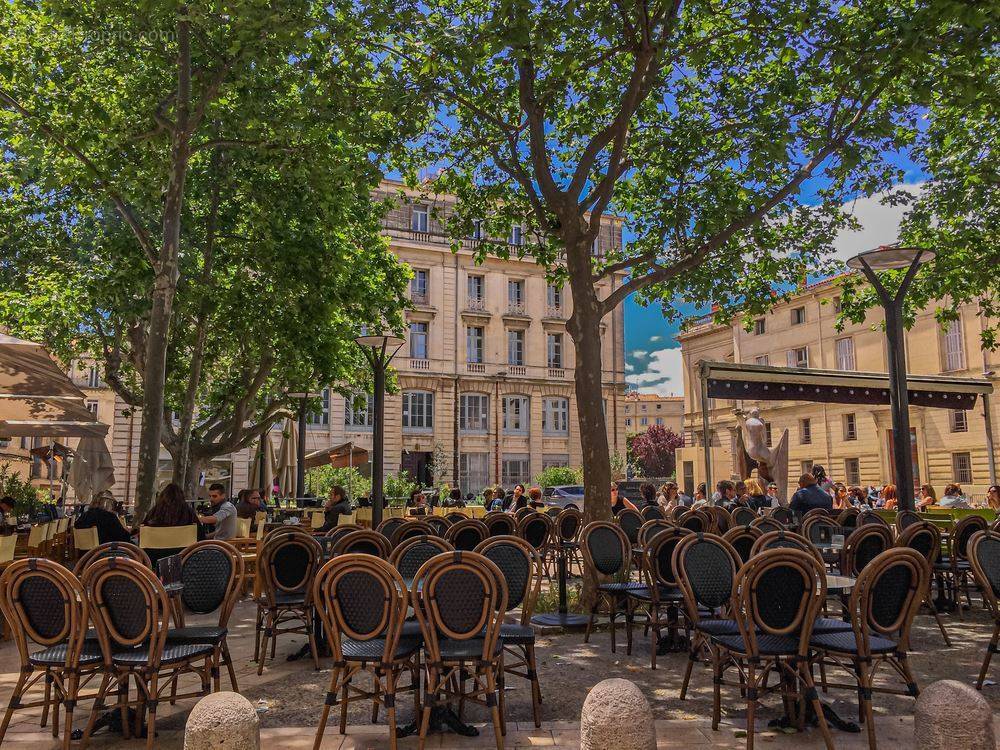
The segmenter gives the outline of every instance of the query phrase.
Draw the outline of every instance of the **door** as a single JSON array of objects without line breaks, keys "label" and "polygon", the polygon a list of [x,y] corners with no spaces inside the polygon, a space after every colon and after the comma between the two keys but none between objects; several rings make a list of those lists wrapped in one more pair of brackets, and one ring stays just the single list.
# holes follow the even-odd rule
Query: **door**
[{"label": "door", "polygon": [[[919,488],[921,484],[919,465],[919,458],[917,436],[916,428],[910,427],[910,456],[912,465],[913,479],[915,488]],[[890,458],[889,465],[889,469],[890,483],[897,484],[895,473],[895,459],[893,447],[894,443],[893,441],[894,431],[891,429],[887,431],[887,443],[888,447],[887,454]]]},{"label": "door", "polygon": [[419,484],[423,487],[427,487],[433,485],[433,479],[431,473],[432,453],[420,451],[403,451],[401,458],[401,469],[406,472]]}]

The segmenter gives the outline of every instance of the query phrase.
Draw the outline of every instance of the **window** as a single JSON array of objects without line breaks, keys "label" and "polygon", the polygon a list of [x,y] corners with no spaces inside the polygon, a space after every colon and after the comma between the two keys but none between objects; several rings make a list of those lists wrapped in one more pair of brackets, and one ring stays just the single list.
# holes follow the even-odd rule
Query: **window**
[{"label": "window", "polygon": [[410,288],[412,301],[420,303],[426,303],[428,296],[429,282],[429,271],[422,269],[414,269]]},{"label": "window", "polygon": [[324,388],[320,393],[318,410],[308,412],[306,415],[306,423],[308,426],[319,427],[329,425],[330,409],[330,388]]},{"label": "window", "polygon": [[860,469],[860,462],[858,458],[846,458],[844,461],[844,474],[846,483],[850,486],[856,486],[861,484]]},{"label": "window", "polygon": [[806,312],[805,307],[796,307],[791,310],[791,325],[798,325],[803,324],[806,320]]},{"label": "window", "polygon": [[404,430],[416,431],[433,429],[434,396],[432,392],[422,391],[404,391],[402,401],[402,426]]},{"label": "window", "polygon": [[804,460],[800,462],[800,474],[811,474],[813,469],[814,461],[810,459],[808,460]]},{"label": "window", "polygon": [[525,282],[522,280],[508,280],[507,284],[508,298],[508,311],[516,313],[523,313],[525,309]]},{"label": "window", "polygon": [[950,428],[951,432],[968,432],[968,425],[967,414],[965,410],[952,410],[950,413]]},{"label": "window", "polygon": [[509,244],[517,246],[522,246],[524,239],[524,228],[520,225],[515,225],[511,227],[509,239]]},{"label": "window", "polygon": [[483,301],[485,298],[485,278],[481,275],[468,275],[467,284],[468,297],[470,301]]},{"label": "window", "polygon": [[568,433],[568,400],[564,398],[557,398],[545,398],[543,402],[542,425],[543,432],[550,434],[564,434]]},{"label": "window", "polygon": [[99,372],[97,366],[91,366],[88,368],[87,379],[87,387],[94,389],[99,388],[101,385]]},{"label": "window", "polygon": [[566,454],[544,454],[542,460],[542,468],[545,469],[556,467],[569,467],[569,456]]},{"label": "window", "polygon": [[663,426],[664,424],[664,419],[661,417],[657,417],[655,420],[655,424],[659,426]]},{"label": "window", "polygon": [[625,417],[625,424],[626,428],[628,428],[632,426],[632,419],[627,417],[626,419]]},{"label": "window", "polygon": [[410,337],[409,343],[411,359],[428,359],[428,323],[415,321],[410,323],[409,329]]},{"label": "window", "polygon": [[640,426],[648,426],[648,417],[643,416],[640,420]]},{"label": "window", "polygon": [[530,481],[529,454],[503,454],[501,461],[501,483],[506,486],[511,486],[518,483],[526,484]]},{"label": "window", "polygon": [[482,219],[474,219],[473,224],[472,239],[477,240],[481,240],[485,238],[484,226],[483,225],[484,223]]},{"label": "window", "polygon": [[522,330],[511,329],[507,331],[508,345],[508,364],[516,366],[524,366],[524,360],[525,332]]},{"label": "window", "polygon": [[427,206],[418,205],[412,207],[411,222],[411,231],[427,233],[429,230],[429,210]]},{"label": "window", "polygon": [[962,324],[960,319],[950,322],[943,336],[944,362],[945,371],[965,370],[965,357]]},{"label": "window", "polygon": [[808,353],[808,347],[801,347],[787,351],[787,367],[808,368],[809,364]]},{"label": "window", "polygon": [[555,310],[560,309],[562,305],[563,294],[561,286],[557,286],[553,284],[547,284],[546,302],[547,306]]},{"label": "window", "polygon": [[459,457],[459,486],[463,492],[471,492],[477,494],[489,483],[489,453],[461,453]]},{"label": "window", "polygon": [[759,355],[761,356],[756,356],[754,361],[756,365],[769,366],[769,355]]},{"label": "window", "polygon": [[759,318],[754,321],[754,335],[762,335],[766,333],[766,320],[763,318]]},{"label": "window", "polygon": [[91,412],[95,419],[98,418],[98,414],[99,402],[96,400],[86,400],[85,404],[87,409]]},{"label": "window", "polygon": [[471,393],[462,393],[460,397],[460,404],[459,427],[462,432],[487,432],[489,424],[489,396],[485,394]]},{"label": "window", "polygon": [[844,414],[844,440],[847,441],[857,440],[857,434],[856,415],[853,413]]},{"label": "window", "polygon": [[971,484],[973,481],[973,477],[971,459],[971,454],[967,452],[952,453],[952,459],[954,482],[961,484]]},{"label": "window", "polygon": [[595,236],[592,242],[591,253],[595,257],[600,255],[600,240],[599,236]]},{"label": "window", "polygon": [[833,297],[833,309],[836,314],[840,314],[842,311],[842,299],[840,295]]},{"label": "window", "polygon": [[374,419],[374,397],[369,395],[362,401],[358,397],[345,399],[345,426],[356,429],[371,429]]},{"label": "window", "polygon": [[772,434],[772,426],[770,422],[765,422],[766,444],[769,448],[773,445]]},{"label": "window", "polygon": [[800,441],[801,444],[811,444],[811,420],[807,418],[803,419],[800,419],[799,423]]},{"label": "window", "polygon": [[855,360],[855,353],[853,339],[849,337],[836,339],[835,345],[836,353],[837,370],[852,371],[856,369]]},{"label": "window", "polygon": [[529,397],[516,395],[514,396],[505,396],[502,401],[503,429],[505,433],[514,434],[527,434],[529,427]]},{"label": "window", "polygon": [[563,368],[563,334],[559,333],[551,333],[547,335],[547,360],[549,368]]},{"label": "window", "polygon": [[482,327],[470,326],[466,328],[466,354],[468,363],[482,363],[484,356],[484,330]]}]

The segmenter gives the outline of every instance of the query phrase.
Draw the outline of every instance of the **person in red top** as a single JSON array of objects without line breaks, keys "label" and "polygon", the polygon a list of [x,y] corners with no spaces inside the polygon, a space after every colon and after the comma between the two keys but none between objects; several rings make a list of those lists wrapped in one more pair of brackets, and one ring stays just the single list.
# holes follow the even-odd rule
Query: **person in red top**
[{"label": "person in red top", "polygon": [[612,512],[615,516],[622,510],[626,508],[633,510],[637,510],[636,506],[630,501],[618,492],[618,488],[616,483],[612,483],[611,488],[611,500]]},{"label": "person in red top", "polygon": [[884,509],[889,510],[893,510],[897,509],[898,503],[898,499],[896,486],[892,484],[887,484],[882,491],[882,499],[884,503]]}]

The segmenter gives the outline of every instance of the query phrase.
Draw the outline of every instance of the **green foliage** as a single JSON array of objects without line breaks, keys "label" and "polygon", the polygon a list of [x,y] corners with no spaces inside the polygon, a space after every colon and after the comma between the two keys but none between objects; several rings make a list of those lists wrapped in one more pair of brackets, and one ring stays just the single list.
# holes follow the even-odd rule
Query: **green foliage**
[{"label": "green foliage", "polygon": [[410,494],[413,490],[417,489],[419,485],[413,481],[409,473],[404,471],[400,471],[395,474],[387,474],[384,479],[383,493],[393,507],[399,507],[404,505]]},{"label": "green foliage", "polygon": [[564,485],[577,485],[582,483],[583,479],[583,474],[582,469],[569,467],[549,467],[538,474],[534,479],[534,483],[541,488]]},{"label": "green foliage", "polygon": [[0,497],[12,497],[15,501],[14,515],[19,516],[27,515],[33,516],[43,501],[37,489],[12,470],[9,462],[0,463]]},{"label": "green foliage", "polygon": [[327,465],[308,470],[306,474],[306,487],[314,496],[325,499],[334,485],[339,485],[343,487],[349,499],[353,502],[362,496],[371,496],[371,479],[366,477],[356,468],[347,467],[337,468]]}]

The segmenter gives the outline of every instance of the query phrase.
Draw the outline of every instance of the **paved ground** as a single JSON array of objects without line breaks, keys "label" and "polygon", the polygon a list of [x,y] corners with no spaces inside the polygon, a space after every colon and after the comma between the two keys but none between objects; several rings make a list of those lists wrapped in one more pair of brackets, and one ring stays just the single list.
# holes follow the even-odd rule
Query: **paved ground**
[{"label": "paved ground", "polygon": [[[638,629],[633,655],[625,655],[622,637],[617,655],[610,652],[607,632],[597,632],[586,645],[577,633],[541,636],[538,645],[539,674],[545,698],[542,709],[543,725],[539,731],[533,727],[525,682],[510,678],[507,695],[509,726],[506,747],[578,747],[579,712],[590,686],[607,677],[618,676],[636,681],[649,699],[658,723],[659,747],[744,747],[744,704],[735,690],[723,690],[723,724],[717,733],[710,728],[711,678],[706,667],[696,667],[687,701],[677,697],[687,655],[671,654],[660,658],[658,670],[649,669],[649,642]],[[237,606],[232,620],[230,642],[237,668],[240,691],[259,708],[266,748],[274,740],[282,747],[311,747],[322,702],[330,677],[328,659],[317,673],[309,660],[289,662],[285,658],[302,644],[304,639],[288,636],[279,643],[276,658],[259,678],[252,660],[254,609],[247,601]],[[955,616],[946,620],[955,646],[946,650],[930,616],[919,615],[915,629],[912,665],[921,685],[946,677],[969,683],[975,678],[991,628],[986,617],[977,606],[962,623]],[[912,742],[912,698],[876,695],[876,722],[881,747],[904,747]],[[334,725],[328,729],[322,747],[334,750],[388,747],[385,724],[370,725],[369,709],[357,703],[351,710],[347,738],[339,736]],[[50,734],[38,728],[38,711],[17,711],[3,744],[4,750],[57,747]],[[757,725],[758,739],[780,747],[822,747],[818,731],[792,736],[767,730],[767,721],[779,715],[780,700],[767,698]],[[173,707],[163,702],[158,720],[157,748],[181,748],[184,721],[195,700],[186,700]],[[427,747],[495,747],[484,709],[471,707],[466,718],[483,730],[478,739],[444,735],[430,738]],[[6,706],[19,664],[12,642],[0,644],[0,705]],[[844,719],[857,719],[853,691],[832,690],[824,697]],[[143,747],[139,741],[124,742],[104,732],[94,735],[91,747]],[[835,746],[845,748],[866,747],[865,735],[834,731]],[[982,693],[1000,713],[1000,687],[991,684]],[[401,697],[399,711],[401,724],[413,718],[410,697]],[[81,727],[89,714],[89,703],[82,704],[76,723]],[[401,747],[416,747],[415,739],[402,740]],[[992,675],[1000,683],[1000,658]]]}]

